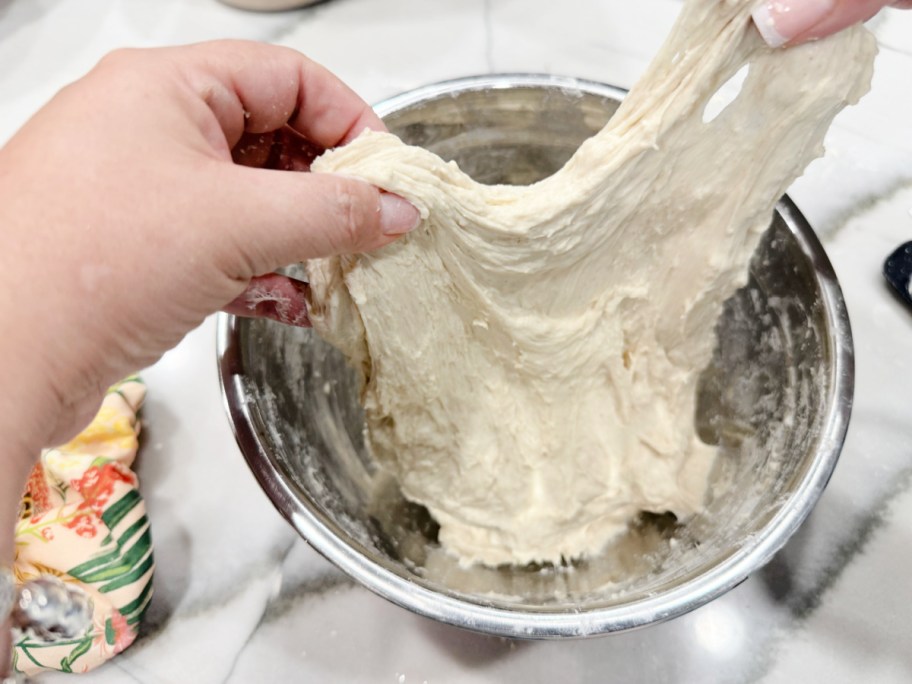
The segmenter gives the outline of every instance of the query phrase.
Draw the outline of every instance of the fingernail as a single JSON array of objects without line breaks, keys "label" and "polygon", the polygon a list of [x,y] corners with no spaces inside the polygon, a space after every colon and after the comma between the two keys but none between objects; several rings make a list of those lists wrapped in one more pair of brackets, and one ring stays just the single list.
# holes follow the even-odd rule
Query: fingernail
[{"label": "fingernail", "polygon": [[405,234],[416,228],[420,220],[420,215],[418,211],[410,202],[395,194],[383,192],[380,196],[380,227],[384,235],[392,236]]},{"label": "fingernail", "polygon": [[772,47],[781,47],[796,37],[811,29],[825,19],[833,11],[835,0],[772,0],[761,4],[752,13],[754,23],[766,43]]}]

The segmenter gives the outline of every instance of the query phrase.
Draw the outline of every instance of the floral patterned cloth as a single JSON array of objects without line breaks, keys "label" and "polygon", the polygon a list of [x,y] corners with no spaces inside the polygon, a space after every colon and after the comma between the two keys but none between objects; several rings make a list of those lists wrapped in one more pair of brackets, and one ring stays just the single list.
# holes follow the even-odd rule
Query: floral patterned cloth
[{"label": "floral patterned cloth", "polygon": [[67,445],[45,451],[29,478],[20,509],[20,518],[16,528],[15,577],[21,583],[48,573],[78,585],[94,600],[93,628],[82,638],[49,644],[27,634],[19,636],[14,644],[13,670],[30,675],[43,671],[88,672],[128,647],[136,638],[137,626],[151,598],[154,565],[149,524],[135,474],[130,469],[137,452],[140,427],[137,415],[145,396],[145,386],[135,375],[110,388],[94,421]]}]

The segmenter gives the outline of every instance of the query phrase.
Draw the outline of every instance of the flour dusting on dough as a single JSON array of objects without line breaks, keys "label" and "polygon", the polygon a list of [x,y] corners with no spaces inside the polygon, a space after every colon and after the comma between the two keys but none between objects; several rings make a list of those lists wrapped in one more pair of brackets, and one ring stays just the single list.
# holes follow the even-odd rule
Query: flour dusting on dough
[{"label": "flour dusting on dough", "polygon": [[[822,139],[834,115],[867,91],[876,45],[861,26],[817,43],[777,52],[766,47],[749,21],[753,0],[690,0],[664,47],[608,125],[584,144],[560,172],[529,187],[481,185],[428,151],[406,145],[390,134],[368,133],[317,160],[313,170],[356,176],[410,199],[425,219],[415,233],[377,252],[308,262],[312,288],[312,321],[320,334],[342,350],[365,377],[363,398],[373,453],[397,476],[405,496],[426,506],[441,526],[440,542],[465,561],[491,564],[551,561],[597,553],[641,511],[672,512],[682,519],[701,509],[716,450],[699,442],[694,427],[695,385],[713,350],[715,325],[724,300],[745,282],[748,262],[782,192],[822,150]],[[739,97],[707,124],[702,120],[707,101],[747,62],[751,66]]]}]

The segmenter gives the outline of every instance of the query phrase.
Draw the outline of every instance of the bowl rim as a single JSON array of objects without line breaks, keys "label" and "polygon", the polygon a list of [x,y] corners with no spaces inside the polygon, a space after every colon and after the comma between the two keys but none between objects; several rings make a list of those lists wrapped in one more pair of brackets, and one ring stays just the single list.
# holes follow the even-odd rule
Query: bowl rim
[{"label": "bowl rim", "polygon": [[[803,480],[776,514],[761,529],[715,567],[663,593],[626,604],[577,612],[544,612],[494,607],[438,593],[367,558],[331,530],[320,512],[297,497],[292,487],[280,477],[279,464],[264,446],[264,436],[256,429],[251,407],[243,398],[244,371],[239,342],[239,318],[220,312],[217,324],[217,354],[223,403],[238,444],[252,472],[275,507],[312,547],[361,585],[392,602],[418,614],[473,631],[506,637],[532,639],[575,638],[625,631],[663,622],[688,612],[728,592],[769,561],[806,519],[831,477],[845,439],[853,402],[854,382],[854,348],[849,317],[837,277],[818,237],[792,200],[786,194],[775,208],[811,263],[822,300],[826,322],[832,333],[827,342],[831,365],[828,408],[822,422],[815,456]],[[437,82],[388,98],[374,107],[381,117],[416,103],[459,93],[490,89],[555,87],[623,100],[625,89],[579,78],[523,73],[474,76]]]}]

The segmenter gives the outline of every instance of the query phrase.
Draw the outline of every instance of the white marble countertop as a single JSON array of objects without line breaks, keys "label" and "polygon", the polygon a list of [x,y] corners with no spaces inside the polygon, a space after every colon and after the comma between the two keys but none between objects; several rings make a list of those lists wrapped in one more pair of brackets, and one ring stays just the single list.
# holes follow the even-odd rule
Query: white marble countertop
[{"label": "white marble countertop", "polygon": [[[356,586],[308,547],[275,512],[245,466],[223,413],[216,375],[214,321],[210,319],[143,375],[149,385],[145,440],[139,468],[156,544],[155,596],[138,643],[89,677],[91,682],[463,682],[540,681],[583,682],[912,681],[912,492],[912,417],[908,389],[912,381],[912,314],[889,295],[879,273],[884,257],[912,234],[912,16],[891,10],[871,23],[881,43],[873,89],[861,104],[840,116],[828,139],[828,150],[790,192],[822,237],[842,283],[854,329],[857,361],[856,400],[849,436],[835,475],[811,518],[769,566],[720,599],[675,621],[636,632],[586,641],[525,643],[471,634],[412,615]],[[444,78],[491,72],[543,72],[582,77],[630,87],[664,36],[680,5],[679,0],[433,0],[334,0],[302,11],[255,15],[227,8],[212,0],[0,0],[0,141],[4,140],[62,85],[88,70],[103,53],[116,47],[164,45],[224,37],[261,39],[293,46],[328,66],[370,101]]]}]

